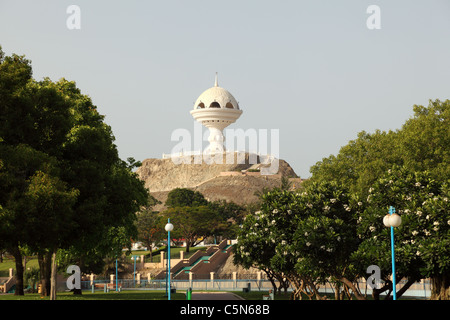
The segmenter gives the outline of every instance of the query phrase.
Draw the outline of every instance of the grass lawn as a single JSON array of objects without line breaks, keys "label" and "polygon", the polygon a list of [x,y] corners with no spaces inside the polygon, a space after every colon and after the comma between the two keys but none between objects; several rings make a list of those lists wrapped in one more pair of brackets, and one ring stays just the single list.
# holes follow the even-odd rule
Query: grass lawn
[{"label": "grass lawn", "polygon": [[[75,295],[71,292],[57,292],[57,300],[168,300],[165,296],[165,290],[126,290],[119,292],[115,292],[113,291],[108,293],[98,292],[93,293],[86,289],[81,295]],[[12,294],[0,294],[0,300],[49,300],[49,297],[42,297],[38,293],[34,294],[26,294],[23,296],[16,296]],[[240,291],[234,291],[233,293],[242,297],[246,300],[262,300],[263,295],[267,295],[268,291],[254,291],[247,293]],[[185,294],[184,290],[171,294],[171,300],[186,300]],[[275,300],[289,300],[289,294],[285,295],[283,294],[275,295]]]},{"label": "grass lawn", "polygon": [[[233,291],[233,293],[245,299],[246,300],[263,300],[263,295],[269,295],[268,291],[252,291],[248,292],[238,291]],[[291,293],[286,294],[283,293],[274,295],[274,299],[277,300],[289,300],[290,294]]]},{"label": "grass lawn", "polygon": [[[16,268],[14,259],[4,258],[2,263],[0,263],[0,276],[8,277],[9,273],[9,268],[13,268],[15,270]],[[38,260],[35,258],[33,258],[28,261],[27,262],[25,269],[32,268],[38,268]]]},{"label": "grass lawn", "polygon": [[[130,291],[126,290],[121,292],[108,292],[110,293],[98,292],[93,293],[90,291],[83,291],[82,295],[75,295],[71,292],[57,292],[57,300],[167,300],[164,290],[158,291],[146,291],[142,290]],[[23,296],[16,296],[12,294],[0,294],[0,300],[49,300],[49,297],[42,297],[38,293],[34,294],[26,294]],[[171,293],[171,300],[185,300],[185,293]]]},{"label": "grass lawn", "polygon": [[[4,257],[2,263],[0,263],[0,276],[8,276],[9,272],[9,268],[16,268],[14,260],[15,259]],[[184,251],[187,249],[184,247],[171,247],[171,258],[178,259],[180,255],[180,251]],[[37,259],[34,255],[33,257],[29,257],[26,265],[26,269],[31,268],[39,268]],[[167,250],[166,246],[161,248],[153,251],[153,262],[160,262],[160,253],[161,251],[165,251]],[[140,250],[138,251],[132,251],[128,258],[131,264],[132,263],[131,256],[136,255],[140,256],[141,255],[147,256],[146,259],[148,259],[149,251]],[[206,250],[208,247],[202,247],[191,247],[189,253],[184,253],[184,258],[188,258],[193,255],[196,251],[201,250]],[[149,260],[145,262],[150,262]]]}]

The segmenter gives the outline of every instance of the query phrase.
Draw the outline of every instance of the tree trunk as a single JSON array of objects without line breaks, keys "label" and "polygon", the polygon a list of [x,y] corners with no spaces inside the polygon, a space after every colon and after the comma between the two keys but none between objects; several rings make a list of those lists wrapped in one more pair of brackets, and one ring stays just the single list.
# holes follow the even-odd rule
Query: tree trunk
[{"label": "tree trunk", "polygon": [[358,300],[367,300],[364,296],[360,294],[358,289],[356,288],[352,282],[347,279],[347,278],[344,277],[339,280],[345,284],[343,285],[345,285],[352,290],[355,296]]},{"label": "tree trunk", "polygon": [[392,289],[392,282],[388,281],[385,280],[385,282],[384,286],[379,289],[373,289],[372,292],[372,296],[374,300],[379,300],[380,294],[385,291],[390,289],[391,287]]},{"label": "tree trunk", "polygon": [[289,279],[287,279],[284,275],[277,273],[276,272],[274,276],[278,281],[279,283],[278,292],[281,293],[281,290],[284,289],[284,293],[285,295],[287,294],[287,290],[290,284]]},{"label": "tree trunk", "polygon": [[410,278],[412,279],[408,279],[407,283],[404,285],[402,287],[396,294],[397,298],[401,297],[411,286],[411,285],[415,283],[418,279]]},{"label": "tree trunk", "polygon": [[294,289],[292,293],[291,292],[290,300],[302,300],[302,293],[304,289],[304,282],[300,279],[296,277],[290,277],[289,280],[291,284],[292,282]]},{"label": "tree trunk", "polygon": [[304,291],[309,297],[310,299],[311,300],[314,295],[316,299],[317,300],[322,300],[324,299],[320,294],[317,288],[315,283],[308,278],[306,276],[303,281],[305,282]]},{"label": "tree trunk", "polygon": [[[341,289],[340,291],[341,284],[337,282],[334,283],[335,293],[334,291],[335,296],[335,300],[341,300],[341,294],[340,296]],[[329,284],[332,285],[334,284]]]},{"label": "tree trunk", "polygon": [[441,275],[443,276],[431,278],[431,300],[450,300],[450,277],[446,276],[447,275]]},{"label": "tree trunk", "polygon": [[51,272],[52,262],[51,257],[52,259],[52,253],[50,252],[46,252],[44,253],[39,253],[38,256],[38,261],[40,270],[41,284],[42,288],[41,289],[41,295],[44,296],[48,296],[50,295],[51,287]]},{"label": "tree trunk", "polygon": [[[277,294],[277,291],[278,289],[274,280],[274,276],[272,272],[268,269],[262,268],[264,269],[260,269],[263,270],[265,272],[268,278],[272,285],[274,292],[274,294]],[[256,266],[255,266],[256,268],[258,267]]]},{"label": "tree trunk", "polygon": [[190,247],[194,245],[195,241],[194,235],[189,237],[184,238],[186,239],[186,251],[184,252],[188,253],[190,251]]},{"label": "tree trunk", "polygon": [[15,276],[16,280],[16,284],[15,295],[24,295],[23,282],[23,278],[24,270],[22,262],[22,256],[19,248],[15,247],[10,250],[15,260],[16,272]]},{"label": "tree trunk", "polygon": [[53,252],[52,256],[51,267],[51,277],[50,284],[51,282],[50,296],[50,300],[56,300],[56,285],[57,271],[56,252],[56,248]]},{"label": "tree trunk", "polygon": [[[379,289],[373,289],[372,294],[373,299],[378,301],[382,292],[388,291],[386,295],[385,300],[391,300],[394,298],[391,296],[393,284],[391,280],[387,279],[384,279],[385,285]],[[401,297],[411,286],[413,284],[420,279],[412,278],[408,278],[408,279],[405,285],[403,285],[401,289],[396,292],[396,294],[397,298]]]}]

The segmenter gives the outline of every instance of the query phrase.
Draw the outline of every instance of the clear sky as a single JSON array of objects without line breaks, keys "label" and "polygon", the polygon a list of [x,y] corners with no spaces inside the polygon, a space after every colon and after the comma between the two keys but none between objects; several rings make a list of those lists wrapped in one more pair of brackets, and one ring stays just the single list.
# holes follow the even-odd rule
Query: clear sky
[{"label": "clear sky", "polygon": [[[45,75],[56,81],[61,77],[75,81],[84,94],[89,95],[113,130],[121,158],[133,157],[139,160],[161,157],[162,153],[169,153],[177,143],[170,140],[172,132],[180,127],[193,131],[194,121],[189,112],[198,96],[214,84],[215,71],[219,73],[219,85],[230,91],[239,102],[244,114],[229,128],[280,129],[280,158],[285,159],[301,177],[308,178],[310,166],[331,154],[335,154],[361,131],[398,129],[413,113],[413,104],[427,105],[429,99],[448,99],[450,94],[450,0],[400,0],[392,1],[370,0],[279,0],[192,0],[136,1],[0,0],[0,44],[6,53],[23,54],[32,61],[35,80],[41,80]],[[69,30],[66,25],[68,5],[79,5],[81,29]],[[381,29],[369,29],[365,22],[372,14],[365,12],[370,5],[380,6]]]}]

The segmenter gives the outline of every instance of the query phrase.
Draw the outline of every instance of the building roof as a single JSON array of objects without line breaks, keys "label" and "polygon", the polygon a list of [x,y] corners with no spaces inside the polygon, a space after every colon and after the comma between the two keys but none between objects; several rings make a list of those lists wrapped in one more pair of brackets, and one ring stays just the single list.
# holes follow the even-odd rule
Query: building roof
[{"label": "building roof", "polygon": [[199,96],[194,105],[194,109],[210,108],[235,109],[239,110],[239,106],[236,100],[230,92],[223,88],[218,86],[217,75],[216,76],[215,83],[214,87],[212,87],[206,90]]}]

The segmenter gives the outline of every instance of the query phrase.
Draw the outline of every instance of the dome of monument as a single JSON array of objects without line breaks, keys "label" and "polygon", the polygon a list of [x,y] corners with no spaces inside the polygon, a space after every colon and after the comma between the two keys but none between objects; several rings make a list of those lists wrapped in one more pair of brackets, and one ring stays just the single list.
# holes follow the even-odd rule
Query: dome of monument
[{"label": "dome of monument", "polygon": [[215,108],[230,109],[234,109],[239,110],[239,106],[236,100],[230,92],[223,88],[218,86],[217,79],[217,75],[216,77],[215,86],[210,88],[206,90],[199,96],[194,105],[194,109]]},{"label": "dome of monument", "polygon": [[209,152],[214,153],[219,152],[223,152],[224,148],[223,144],[224,138],[222,131],[228,126],[236,121],[241,115],[243,111],[239,109],[239,106],[235,98],[226,90],[218,86],[217,73],[214,87],[208,89],[200,95],[194,105],[194,108],[190,112],[194,119],[209,129],[210,133],[208,140],[210,144],[208,148]]}]

